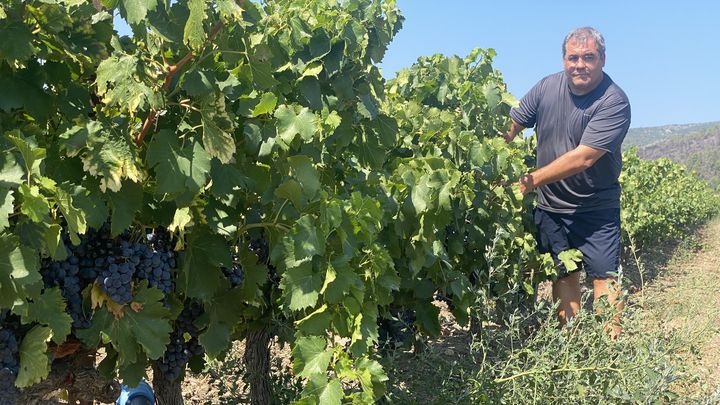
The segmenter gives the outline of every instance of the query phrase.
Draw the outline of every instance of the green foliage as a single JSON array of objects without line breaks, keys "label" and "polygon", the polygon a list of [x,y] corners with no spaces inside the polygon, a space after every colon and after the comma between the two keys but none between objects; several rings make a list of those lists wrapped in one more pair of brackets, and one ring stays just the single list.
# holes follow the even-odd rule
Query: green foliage
[{"label": "green foliage", "polygon": [[[281,337],[291,342],[296,376],[304,382],[300,403],[371,403],[383,395],[386,376],[377,360],[378,320],[398,307],[416,312],[418,332],[433,336],[440,332],[437,308],[431,303],[438,292],[453,300],[455,317],[464,324],[478,295],[512,303],[532,295],[536,283],[553,275],[552,260],[536,251],[530,216],[532,199],[522,197],[512,185],[528,168],[533,141],[504,142],[509,109],[516,102],[492,64],[495,51],[475,49],[466,57],[427,56],[386,83],[377,65],[403,20],[393,0],[310,1],[286,0],[273,2],[108,0],[100,12],[89,2],[32,1],[4,3],[0,30],[9,40],[0,47],[0,82],[6,89],[0,99],[0,308],[8,308],[36,327],[49,329],[56,344],[73,334],[90,347],[103,346],[119,354],[106,364],[129,382],[140,380],[149,362],[161,356],[183,301],[195,299],[205,308],[199,340],[211,358],[219,357],[250,329],[272,325],[291,326]],[[170,229],[181,255],[175,290],[168,296],[135,281],[133,303],[124,306],[106,301],[94,288],[83,293],[91,327],[70,330],[57,291],[43,287],[40,260],[63,260],[67,243],[79,244],[79,235],[108,223],[112,234],[141,235],[147,227]],[[220,269],[230,265],[236,252],[246,274],[244,283],[232,288]],[[269,257],[259,261],[243,249],[257,237],[269,243]],[[133,37],[117,37],[110,14],[117,11],[133,28]]]},{"label": "green foliage", "polygon": [[[508,124],[508,113],[515,100],[507,91],[500,73],[492,68],[493,50],[475,49],[467,58],[435,56],[420,59],[411,68],[399,72],[396,78],[388,82],[386,106],[396,121],[397,135],[389,141],[396,143],[395,155],[386,164],[392,171],[385,186],[396,202],[394,224],[386,231],[392,238],[388,243],[402,282],[396,301],[416,311],[420,330],[431,335],[439,332],[438,313],[431,304],[436,287],[453,299],[455,316],[462,324],[469,319],[469,308],[480,285],[490,296],[499,297],[519,286],[525,294],[532,294],[534,283],[549,276],[552,272],[547,260],[537,252],[530,228],[532,199],[522,198],[512,184],[528,170],[527,161],[530,144],[520,140],[508,145],[501,136]],[[395,131],[384,125],[377,130],[382,140]]]},{"label": "green foliage", "polygon": [[19,348],[20,356],[20,368],[16,382],[16,385],[21,388],[30,386],[41,381],[48,376],[50,369],[50,359],[47,353],[47,342],[52,335],[52,330],[47,327],[36,325],[24,336]]},{"label": "green foliage", "polygon": [[[79,243],[78,235],[109,222],[112,235],[142,231],[146,226],[172,229],[182,252],[176,290],[171,298],[137,283],[132,304],[123,307],[107,301],[94,290],[84,292],[85,306],[92,321],[90,328],[69,330],[89,347],[106,346],[119,353],[113,361],[120,377],[131,382],[141,378],[149,361],[161,357],[177,312],[164,308],[162,300],[178,303],[196,297],[205,306],[207,328],[199,338],[211,356],[218,356],[247,330],[272,319],[305,320],[292,341],[319,342],[328,353],[325,369],[309,368],[302,375],[309,383],[305,399],[339,401],[346,395],[368,403],[380,393],[384,374],[369,357],[377,337],[378,308],[389,304],[400,282],[391,256],[379,235],[391,219],[384,207],[388,196],[381,186],[386,153],[395,124],[380,112],[385,84],[376,65],[403,20],[393,2],[358,0],[341,4],[325,1],[240,2],[195,0],[173,3],[150,0],[102,1],[105,10],[99,12],[91,2],[38,1],[3,3],[0,29],[7,39],[0,49],[0,75],[6,90],[0,98],[0,168],[0,278],[1,306],[22,315],[24,321],[52,330],[57,344],[68,335],[68,320],[63,307],[56,290],[43,288],[39,260],[63,260],[67,255],[65,243]],[[232,290],[219,269],[230,264],[230,246],[243,245],[259,227],[270,243],[271,259],[257,264],[244,258],[248,282]],[[116,10],[133,27],[133,37],[116,37],[111,14]],[[348,347],[336,347],[316,340],[329,334],[348,339]],[[345,393],[340,379],[364,386],[359,392]],[[41,379],[42,374],[18,381],[28,385]],[[267,284],[270,266],[279,280]]]},{"label": "green foliage", "polygon": [[623,189],[621,214],[624,235],[640,243],[650,243],[673,238],[681,238],[697,225],[719,212],[720,208],[720,195],[709,188],[707,183],[697,178],[684,167],[665,158],[654,160],[643,160],[638,157],[636,150],[625,152],[623,162],[624,168],[620,178]]}]

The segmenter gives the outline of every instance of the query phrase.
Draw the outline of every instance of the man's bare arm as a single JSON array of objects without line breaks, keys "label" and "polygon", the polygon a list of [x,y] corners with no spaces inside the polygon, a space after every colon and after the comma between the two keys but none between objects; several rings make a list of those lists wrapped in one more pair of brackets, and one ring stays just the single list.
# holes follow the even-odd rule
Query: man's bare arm
[{"label": "man's bare arm", "polygon": [[558,181],[587,169],[591,166],[607,152],[584,145],[580,145],[572,150],[567,152],[549,164],[532,172],[520,178],[519,185],[521,193],[525,194],[540,186]]}]

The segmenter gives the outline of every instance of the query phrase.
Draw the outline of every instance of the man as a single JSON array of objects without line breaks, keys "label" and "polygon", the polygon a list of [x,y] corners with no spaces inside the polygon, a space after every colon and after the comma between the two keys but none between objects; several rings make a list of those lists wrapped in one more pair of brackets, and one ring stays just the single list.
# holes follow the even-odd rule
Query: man
[{"label": "man", "polygon": [[[601,34],[593,28],[585,27],[574,30],[563,41],[563,71],[543,78],[521,99],[519,107],[511,109],[512,126],[506,137],[509,142],[525,128],[535,128],[537,135],[537,169],[521,178],[518,185],[523,195],[536,189],[538,200],[534,216],[538,231],[537,239],[541,252],[550,252],[560,268],[560,278],[553,283],[553,298],[559,302],[559,317],[563,324],[580,309],[581,292],[579,271],[568,273],[558,261],[558,253],[575,248],[583,252],[583,267],[588,277],[593,279],[595,301],[606,295],[610,304],[622,309],[620,290],[612,275],[618,271],[620,256],[620,186],[618,180],[622,164],[621,145],[630,125],[630,105],[626,95],[603,70],[605,62],[605,42]],[[615,336],[621,332],[617,317],[610,335]]]}]

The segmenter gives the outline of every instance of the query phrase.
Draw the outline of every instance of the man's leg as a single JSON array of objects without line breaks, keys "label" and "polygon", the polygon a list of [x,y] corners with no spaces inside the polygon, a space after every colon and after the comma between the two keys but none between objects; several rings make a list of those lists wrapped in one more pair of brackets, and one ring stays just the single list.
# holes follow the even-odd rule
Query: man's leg
[{"label": "man's leg", "polygon": [[621,286],[616,282],[614,278],[610,277],[611,278],[605,278],[593,279],[594,297],[594,301],[597,305],[598,300],[603,296],[607,296],[608,304],[611,306],[616,308],[616,313],[612,325],[607,328],[611,338],[615,339],[621,334],[622,330],[620,323],[620,315],[624,307],[624,302],[621,295]]},{"label": "man's leg", "polygon": [[[606,296],[610,306],[617,308],[617,312],[612,324],[607,326],[608,334],[614,338],[618,336],[621,330],[620,325],[620,312],[624,306],[621,295],[621,285],[615,280],[614,275],[620,272],[620,253],[621,249],[620,240],[621,236],[620,227],[620,209],[610,209],[585,213],[575,216],[572,223],[568,225],[570,229],[569,237],[572,246],[576,246],[583,254],[583,264],[587,276],[593,280],[594,298],[595,304],[602,296]],[[599,307],[596,304],[596,312]]]},{"label": "man's leg", "polygon": [[553,299],[555,302],[559,301],[558,316],[562,326],[579,311],[581,298],[580,271],[575,271],[553,282]]}]

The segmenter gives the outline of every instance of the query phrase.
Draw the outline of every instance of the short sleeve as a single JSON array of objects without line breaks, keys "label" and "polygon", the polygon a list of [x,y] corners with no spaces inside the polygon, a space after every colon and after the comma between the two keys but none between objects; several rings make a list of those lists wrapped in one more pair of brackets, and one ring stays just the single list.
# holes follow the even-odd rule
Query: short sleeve
[{"label": "short sleeve", "polygon": [[525,128],[532,128],[536,125],[538,107],[542,94],[544,80],[539,82],[521,99],[518,107],[513,107],[510,112],[511,118],[517,123],[521,125]]},{"label": "short sleeve", "polygon": [[631,118],[631,111],[628,99],[622,93],[608,98],[593,116],[584,130],[580,144],[609,152],[618,151],[630,126]]}]

